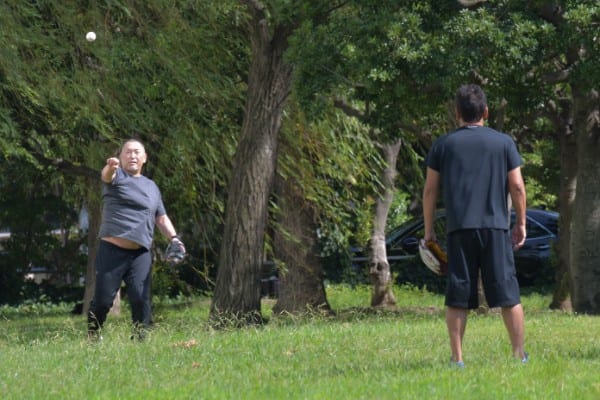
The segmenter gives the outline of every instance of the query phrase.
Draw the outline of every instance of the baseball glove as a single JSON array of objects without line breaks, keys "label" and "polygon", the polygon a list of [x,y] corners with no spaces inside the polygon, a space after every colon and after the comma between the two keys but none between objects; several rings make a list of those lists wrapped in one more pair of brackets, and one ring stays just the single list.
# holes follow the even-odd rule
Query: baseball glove
[{"label": "baseball glove", "polygon": [[170,242],[166,249],[164,256],[167,263],[174,265],[180,263],[184,259],[186,254],[186,250],[184,245],[182,241],[177,237],[173,237]]},{"label": "baseball glove", "polygon": [[421,259],[426,266],[428,268],[437,275],[446,275],[448,270],[447,263],[447,255],[444,250],[440,247],[438,243],[434,241],[425,242],[422,238],[419,242],[419,254]]}]

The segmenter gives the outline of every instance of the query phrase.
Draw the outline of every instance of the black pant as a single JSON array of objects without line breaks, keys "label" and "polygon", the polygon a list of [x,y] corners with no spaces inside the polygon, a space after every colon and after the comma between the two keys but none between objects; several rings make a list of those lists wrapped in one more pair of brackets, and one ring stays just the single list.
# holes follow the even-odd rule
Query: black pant
[{"label": "black pant", "polygon": [[123,249],[108,242],[101,240],[95,262],[96,272],[96,279],[94,299],[92,300],[88,314],[88,330],[98,330],[103,326],[116,294],[120,287],[123,280],[126,284],[127,294],[131,307],[133,325],[149,326],[151,317],[150,292],[152,257],[148,249],[142,248],[134,250]]}]

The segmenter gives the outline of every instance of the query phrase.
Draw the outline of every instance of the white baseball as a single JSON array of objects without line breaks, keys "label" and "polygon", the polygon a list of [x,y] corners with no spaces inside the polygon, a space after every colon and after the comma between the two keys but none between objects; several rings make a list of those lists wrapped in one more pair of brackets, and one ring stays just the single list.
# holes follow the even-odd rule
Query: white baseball
[{"label": "white baseball", "polygon": [[86,40],[90,42],[91,42],[95,41],[96,37],[96,36],[95,32],[91,31],[86,34]]}]

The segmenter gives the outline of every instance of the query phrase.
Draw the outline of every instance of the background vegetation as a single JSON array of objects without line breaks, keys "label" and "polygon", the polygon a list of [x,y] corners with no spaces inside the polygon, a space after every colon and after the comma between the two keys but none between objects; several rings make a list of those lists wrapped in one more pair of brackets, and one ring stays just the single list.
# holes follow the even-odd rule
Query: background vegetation
[{"label": "background vegetation", "polygon": [[[569,211],[573,199],[559,197],[575,190],[563,185],[576,177],[566,162],[578,159],[563,142],[574,136],[594,139],[596,101],[587,103],[587,91],[593,92],[598,83],[598,7],[595,1],[535,2],[512,1],[335,1],[326,6],[321,1],[160,1],[132,2],[108,0],[34,1],[5,0],[0,6],[0,225],[12,231],[10,240],[2,243],[0,303],[14,304],[49,299],[53,301],[70,300],[91,266],[88,252],[96,238],[79,223],[84,212],[93,217],[99,215],[98,171],[122,140],[135,135],[145,142],[151,157],[145,172],[160,185],[170,215],[187,244],[190,256],[185,264],[172,270],[159,262],[164,240],[156,238],[155,295],[166,296],[212,293],[223,236],[227,186],[231,178],[248,172],[233,169],[245,117],[253,94],[248,89],[253,62],[261,62],[250,39],[255,15],[261,15],[273,42],[284,41],[286,65],[293,69],[291,89],[282,112],[281,151],[277,159],[278,176],[296,183],[304,205],[312,207],[326,279],[351,281],[347,251],[351,243],[364,245],[373,233],[373,210],[383,186],[381,145],[398,140],[402,141],[388,229],[419,212],[424,155],[433,139],[453,126],[448,100],[459,83],[476,82],[484,86],[490,98],[491,124],[513,135],[524,157],[529,205]],[[52,267],[52,280],[40,288],[22,283],[22,275],[32,267]],[[278,200],[273,194],[265,248],[266,257],[274,256],[270,235],[277,229]],[[99,35],[95,42],[85,42],[85,33],[91,29]],[[588,172],[593,177],[595,164],[590,150]],[[594,140],[579,149],[594,149]],[[592,219],[587,231],[597,231]]]}]

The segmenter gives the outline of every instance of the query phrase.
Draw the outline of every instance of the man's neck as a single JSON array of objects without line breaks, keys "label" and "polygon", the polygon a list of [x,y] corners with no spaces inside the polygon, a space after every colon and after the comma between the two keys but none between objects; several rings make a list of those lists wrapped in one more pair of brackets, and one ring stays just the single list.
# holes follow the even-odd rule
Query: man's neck
[{"label": "man's neck", "polygon": [[466,122],[461,119],[459,121],[459,125],[461,128],[466,127],[480,127],[484,126],[484,119],[478,120],[480,121]]}]

